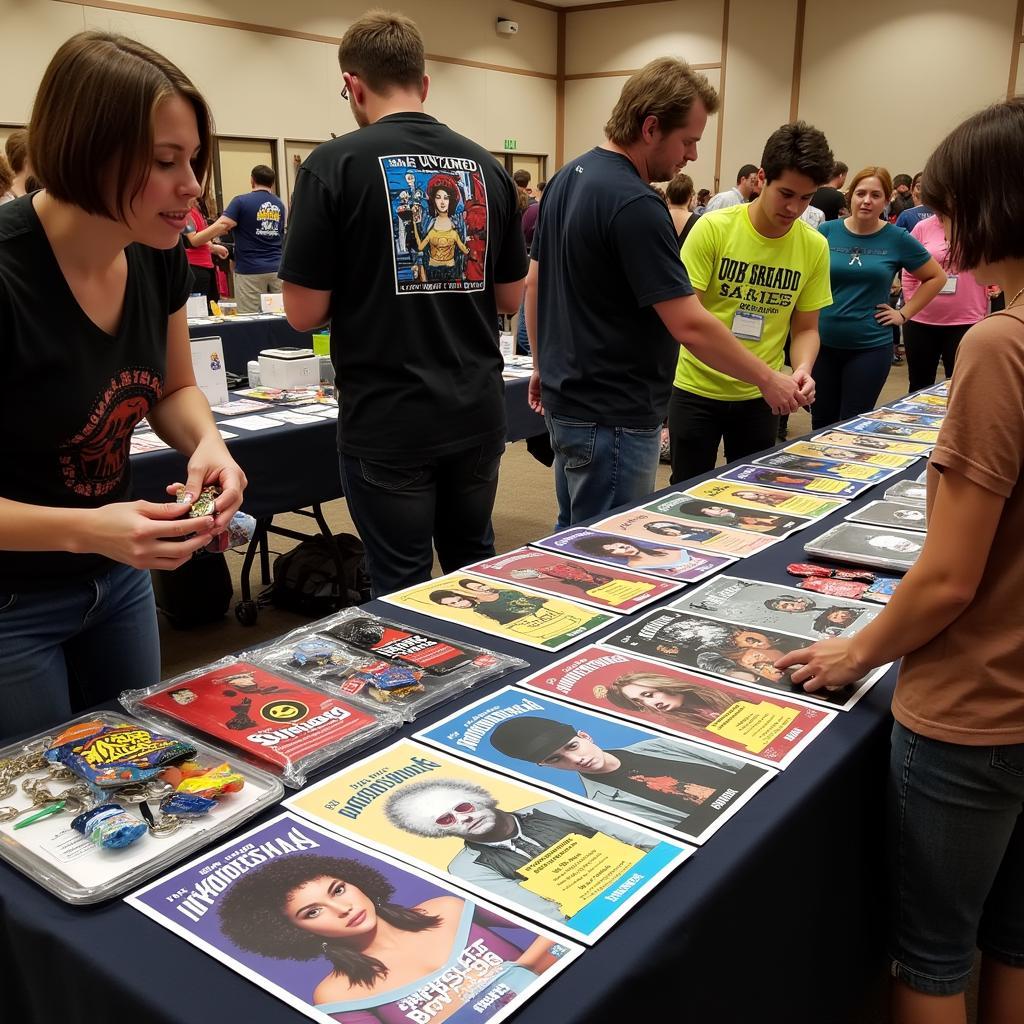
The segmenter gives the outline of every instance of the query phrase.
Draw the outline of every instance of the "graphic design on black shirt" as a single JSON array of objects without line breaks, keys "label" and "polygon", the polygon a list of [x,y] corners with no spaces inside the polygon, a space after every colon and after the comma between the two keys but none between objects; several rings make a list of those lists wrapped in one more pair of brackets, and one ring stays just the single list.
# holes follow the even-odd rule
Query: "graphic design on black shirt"
[{"label": "graphic design on black shirt", "polygon": [[484,291],[488,222],[486,189],[480,166],[474,159],[432,156],[419,154],[379,157],[388,193],[397,294]]},{"label": "graphic design on black shirt", "polygon": [[85,497],[101,497],[116,489],[122,482],[127,468],[132,432],[135,426],[162,397],[163,378],[150,368],[133,368],[122,370],[117,377],[110,379],[99,399],[94,403],[85,425],[58,448],[60,470],[65,486],[78,495]]}]

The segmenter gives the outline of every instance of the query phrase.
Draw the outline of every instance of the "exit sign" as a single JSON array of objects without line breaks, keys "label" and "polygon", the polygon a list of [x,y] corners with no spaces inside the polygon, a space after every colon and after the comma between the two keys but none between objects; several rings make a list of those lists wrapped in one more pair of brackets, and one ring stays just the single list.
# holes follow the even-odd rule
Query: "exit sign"
[{"label": "exit sign", "polygon": [[513,138],[506,138],[504,141],[504,151],[513,151],[517,149],[517,140]]}]

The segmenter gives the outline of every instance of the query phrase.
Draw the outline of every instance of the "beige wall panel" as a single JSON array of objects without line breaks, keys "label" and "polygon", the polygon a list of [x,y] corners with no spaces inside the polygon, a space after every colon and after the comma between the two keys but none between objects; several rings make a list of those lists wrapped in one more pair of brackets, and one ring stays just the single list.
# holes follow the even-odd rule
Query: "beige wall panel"
[{"label": "beige wall panel", "polygon": [[800,114],[826,132],[837,158],[849,163],[851,171],[868,164],[884,164],[894,173],[914,173],[945,134],[970,113],[1005,96],[1016,5],[1014,0],[930,0],[925,4],[907,7],[895,18],[889,0],[860,0],[856,18],[840,22],[835,6],[826,0],[808,0],[804,45]]},{"label": "beige wall panel", "polygon": [[[745,163],[759,164],[766,137],[776,128],[789,120],[794,35],[796,23],[796,0],[775,0],[769,5],[760,0],[731,0],[726,79],[726,105],[723,122],[721,189],[731,187],[735,181],[735,172]],[[765,39],[777,40],[776,45],[765,46]]]},{"label": "beige wall panel", "polygon": [[0,0],[0,24],[2,28],[2,57],[0,61],[0,122],[23,123],[28,121],[32,102],[43,72],[54,52],[63,41],[83,28],[83,13],[80,7],[47,1],[30,3],[13,0]]},{"label": "beige wall panel", "polygon": [[[252,190],[251,169],[259,163],[273,167],[272,143],[255,139],[219,139],[220,168],[224,209],[236,195],[248,194]],[[275,184],[274,191],[280,193]]]},{"label": "beige wall panel", "polygon": [[[403,11],[416,20],[424,37],[427,52],[551,73],[556,71],[555,36],[555,13],[505,0],[434,0],[430,5],[411,5],[398,2],[382,5]],[[292,31],[339,37],[371,4],[358,0],[289,0],[288,4],[276,0],[145,0],[139,5],[167,11],[276,27]],[[513,37],[499,36],[494,29],[498,16],[518,21],[519,34]]]},{"label": "beige wall panel", "polygon": [[519,150],[528,153],[549,155],[549,173],[555,156],[555,123],[556,83],[552,80],[529,78],[499,72],[483,71],[486,100],[485,121],[471,137],[489,150],[501,150],[505,138],[516,138]]},{"label": "beige wall panel", "polygon": [[636,69],[657,56],[676,56],[693,63],[708,63],[720,61],[723,0],[709,0],[700,3],[677,0],[673,2],[571,13],[566,17],[566,74],[579,74],[603,71]]},{"label": "beige wall panel", "polygon": [[[604,139],[603,128],[626,80],[622,77],[570,81],[566,83],[566,160],[571,159],[601,143]],[[713,183],[718,124],[717,114],[709,119],[702,139],[698,146],[698,159],[684,169],[693,177],[697,189],[704,187],[711,188]],[[717,89],[720,79],[719,72],[714,69],[705,73],[711,83]],[[549,175],[558,168],[550,164]]]}]

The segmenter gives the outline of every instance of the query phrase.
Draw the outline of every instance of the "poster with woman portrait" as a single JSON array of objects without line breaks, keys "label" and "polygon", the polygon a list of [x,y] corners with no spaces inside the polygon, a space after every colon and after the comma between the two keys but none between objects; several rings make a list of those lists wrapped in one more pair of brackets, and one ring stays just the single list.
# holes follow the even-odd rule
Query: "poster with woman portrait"
[{"label": "poster with woman portrait", "polygon": [[730,529],[724,526],[688,522],[670,515],[660,515],[644,507],[614,515],[593,525],[594,529],[607,533],[626,535],[643,540],[688,547],[693,549],[709,551],[736,557],[747,557],[775,543],[775,538],[761,534]]},{"label": "poster with woman portrait", "polygon": [[323,826],[435,874],[471,892],[590,945],[691,855],[695,847],[602,811],[497,773],[411,740],[400,740],[312,785],[285,802],[285,806]]},{"label": "poster with woman portrait", "polygon": [[848,421],[840,425],[843,431],[866,436],[903,440],[932,446],[936,443],[939,431],[937,427],[922,426],[912,423],[884,421],[866,416]]},{"label": "poster with woman portrait", "polygon": [[414,735],[418,740],[467,759],[669,835],[698,844],[705,842],[778,773],[732,754],[563,703],[549,697],[515,687],[507,687],[462,708]]},{"label": "poster with woman portrait", "polygon": [[690,497],[706,501],[723,502],[760,511],[779,513],[790,513],[810,519],[819,519],[845,506],[846,502],[843,498],[798,493],[762,484],[750,484],[734,480],[718,478],[703,481],[690,487],[685,493]]},{"label": "poster with woman portrait", "polygon": [[678,591],[682,585],[665,580],[658,580],[619,568],[603,567],[564,555],[524,547],[466,567],[476,573],[515,586],[526,584],[536,590],[621,614],[629,614]]},{"label": "poster with woman portrait", "polygon": [[[346,1024],[424,1024],[504,1021],[583,952],[577,944],[484,902],[378,852],[372,852],[287,812],[216,848],[126,898],[126,903],[313,1020]],[[268,1004],[265,1020],[274,1015]]]},{"label": "poster with woman portrait", "polygon": [[820,444],[813,442],[797,441],[781,450],[778,454],[787,454],[814,459],[824,459],[846,463],[855,463],[896,470],[907,469],[918,459],[914,456],[904,456],[835,445]]},{"label": "poster with woman portrait", "polygon": [[753,510],[742,506],[715,500],[708,501],[693,498],[681,493],[670,493],[645,506],[645,510],[661,518],[670,517],[694,524],[743,532],[778,540],[809,526],[815,520],[789,514]]},{"label": "poster with woman portrait", "polygon": [[791,679],[794,669],[780,670],[774,665],[782,656],[809,646],[807,638],[750,624],[730,623],[672,608],[667,608],[651,612],[631,623],[627,627],[602,639],[602,645],[658,660],[686,669],[741,683],[747,686],[781,692],[794,699],[848,711],[886,670],[888,666],[877,669],[846,687],[809,693]]},{"label": "poster with woman portrait", "polygon": [[466,570],[462,570],[386,595],[382,600],[399,607],[439,619],[453,621],[477,630],[543,650],[557,651],[618,619],[616,614],[602,611],[562,598],[552,596],[518,584],[511,586]]},{"label": "poster with woman portrait", "polygon": [[720,479],[733,481],[743,484],[816,495],[820,494],[851,499],[869,488],[872,484],[857,481],[820,475],[812,475],[787,469],[775,468],[763,465],[743,464],[723,471]]},{"label": "poster with woman portrait", "polygon": [[866,482],[872,484],[880,482],[895,474],[901,466],[889,467],[874,465],[859,459],[847,459],[842,456],[830,458],[818,453],[800,455],[787,449],[753,460],[757,464],[787,473],[792,472],[835,478],[841,480],[853,480]]},{"label": "poster with woman portrait", "polygon": [[699,580],[736,561],[734,557],[693,550],[679,545],[650,540],[644,540],[621,533],[611,533],[585,528],[571,528],[546,538],[533,542],[532,547],[573,555],[599,564],[628,569],[635,572],[667,579],[691,582]]},{"label": "poster with woman portrait", "polygon": [[672,735],[687,737],[780,769],[786,768],[835,717],[836,712],[804,705],[781,694],[769,694],[705,676],[620,651],[590,645],[542,669],[522,681],[521,686],[623,719],[637,722]]},{"label": "poster with woman portrait", "polygon": [[849,431],[847,423],[814,436],[810,439],[813,443],[881,453],[908,455],[918,457],[927,456],[931,450],[931,444],[924,444],[893,437],[871,436],[865,433]]}]

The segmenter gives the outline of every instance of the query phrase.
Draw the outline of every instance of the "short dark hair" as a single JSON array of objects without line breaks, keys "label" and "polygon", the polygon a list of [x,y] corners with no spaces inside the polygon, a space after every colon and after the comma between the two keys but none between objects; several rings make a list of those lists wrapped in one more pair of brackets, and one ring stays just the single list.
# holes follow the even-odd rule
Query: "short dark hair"
[{"label": "short dark hair", "polygon": [[[81,32],[68,39],[57,51],[45,71],[33,105],[28,134],[28,156],[33,172],[55,199],[74,205],[88,213],[124,222],[132,202],[145,185],[151,171],[154,142],[153,118],[159,103],[178,95],[192,105],[196,118],[200,148],[191,165],[200,184],[205,181],[211,161],[212,119],[205,99],[182,71],[159,53],[128,37],[102,32]],[[113,208],[107,200],[107,185],[112,171],[115,191]]]},{"label": "short dark hair", "polygon": [[920,185],[923,175],[923,171],[918,171],[913,177],[911,185],[912,189],[917,187]]},{"label": "short dark hair", "polygon": [[699,100],[710,115],[718,110],[719,100],[718,95],[705,76],[695,71],[683,61],[665,57],[653,60],[631,76],[624,85],[603,132],[610,141],[620,146],[632,145],[640,138],[644,121],[648,116],[656,116],[661,132],[673,131],[686,123],[695,100]]},{"label": "short dark hair", "polygon": [[902,185],[908,188],[912,187],[912,179],[910,175],[905,173],[901,173],[894,176],[893,181],[893,187],[897,188]]},{"label": "short dark hair", "polygon": [[762,155],[761,164],[767,183],[777,179],[787,170],[794,170],[807,177],[819,186],[831,179],[834,162],[834,158],[824,133],[803,121],[797,121],[783,125],[769,136]]},{"label": "short dark hair", "polygon": [[261,164],[253,167],[251,173],[251,178],[256,185],[264,187],[273,187],[276,181],[276,173],[270,166]]},{"label": "short dark hair", "polygon": [[376,9],[367,12],[349,27],[339,44],[338,59],[341,70],[361,78],[372,92],[388,94],[393,87],[416,88],[422,84],[425,73],[425,55],[423,38],[415,22],[401,13]]},{"label": "short dark hair", "polygon": [[743,165],[737,173],[736,180],[737,185],[743,179],[748,177],[752,174],[756,174],[758,170],[757,166],[749,163]]},{"label": "short dark hair", "polygon": [[711,198],[711,193],[709,189],[704,188],[699,190],[697,197],[698,204],[705,204]]},{"label": "short dark hair", "polygon": [[675,175],[668,183],[666,187],[666,194],[670,203],[682,206],[688,203],[693,194],[694,186],[692,178],[687,174],[680,172]]},{"label": "short dark hair", "polygon": [[1016,177],[1024,152],[1024,97],[1015,97],[987,107],[961,123],[941,142],[926,162],[922,182],[922,201],[934,211],[950,220],[949,260],[953,266],[969,270],[983,263],[1024,258],[1024,239],[1020,227],[1024,220],[1024,191]]},{"label": "short dark hair", "polygon": [[546,187],[547,183],[546,181],[538,181],[537,186],[537,190],[542,193]]},{"label": "short dark hair", "polygon": [[518,169],[513,174],[513,179],[515,183],[519,188],[524,189],[529,186],[531,180],[531,176],[530,172],[524,169]]},{"label": "short dark hair", "polygon": [[835,161],[833,165],[830,177],[835,177],[848,174],[849,169],[847,163],[840,161]]},{"label": "short dark hair", "polygon": [[26,129],[22,128],[13,130],[7,137],[4,148],[6,158],[12,170],[15,175],[21,174],[24,169],[28,153],[28,133]]}]

